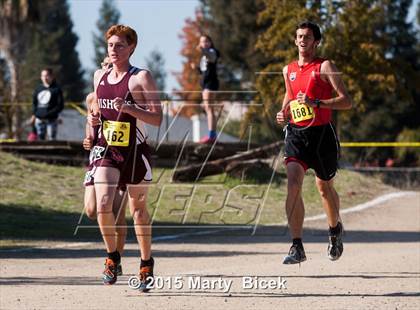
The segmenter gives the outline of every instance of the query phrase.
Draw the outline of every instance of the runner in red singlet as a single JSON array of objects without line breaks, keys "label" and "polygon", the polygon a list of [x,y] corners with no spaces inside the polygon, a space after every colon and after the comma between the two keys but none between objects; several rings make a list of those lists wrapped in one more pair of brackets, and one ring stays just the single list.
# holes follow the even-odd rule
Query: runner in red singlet
[{"label": "runner in red singlet", "polygon": [[352,101],[348,94],[337,69],[331,61],[316,57],[316,49],[321,39],[321,33],[318,25],[307,21],[299,24],[296,29],[295,43],[298,48],[299,59],[284,67],[283,72],[286,88],[286,92],[281,110],[277,115],[277,123],[283,123],[288,120],[288,124],[285,128],[285,159],[288,181],[288,190],[286,202],[286,209],[290,231],[293,242],[288,254],[284,259],[283,264],[293,264],[305,261],[306,257],[302,242],[304,211],[304,206],[301,194],[304,175],[308,168],[314,169],[316,174],[316,184],[321,197],[323,206],[328,218],[329,230],[329,244],[327,250],[328,257],[332,260],[337,260],[343,252],[342,236],[343,229],[342,224],[339,220],[339,197],[333,186],[333,178],[336,174],[339,154],[339,142],[334,127],[331,122],[332,110],[343,110],[352,108]]}]

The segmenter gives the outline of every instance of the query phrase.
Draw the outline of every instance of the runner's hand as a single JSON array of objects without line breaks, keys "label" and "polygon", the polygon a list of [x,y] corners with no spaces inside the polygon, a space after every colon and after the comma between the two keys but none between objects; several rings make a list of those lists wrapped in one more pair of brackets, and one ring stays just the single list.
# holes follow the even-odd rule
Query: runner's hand
[{"label": "runner's hand", "polygon": [[87,116],[87,121],[89,125],[93,127],[101,124],[100,117],[99,113],[89,113]]},{"label": "runner's hand", "polygon": [[315,101],[311,99],[304,93],[300,91],[299,92],[296,97],[298,102],[298,103],[302,104],[306,104],[307,106],[316,107],[316,105]]},{"label": "runner's hand", "polygon": [[85,150],[90,150],[92,148],[93,144],[93,142],[91,138],[90,137],[86,137],[83,141],[83,146]]},{"label": "runner's hand", "polygon": [[127,113],[129,111],[130,107],[129,105],[125,103],[125,101],[121,98],[120,97],[116,97],[114,100],[114,109],[118,111],[118,112],[122,112]]},{"label": "runner's hand", "polygon": [[288,121],[288,119],[287,114],[285,109],[282,109],[282,110],[278,112],[276,116],[276,120],[278,124],[283,124]]}]

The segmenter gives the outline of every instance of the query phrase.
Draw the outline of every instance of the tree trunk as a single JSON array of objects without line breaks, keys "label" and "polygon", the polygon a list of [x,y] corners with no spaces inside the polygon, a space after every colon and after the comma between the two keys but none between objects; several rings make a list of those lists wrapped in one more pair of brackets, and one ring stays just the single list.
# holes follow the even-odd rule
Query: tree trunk
[{"label": "tree trunk", "polygon": [[236,162],[245,161],[253,159],[258,159],[267,158],[273,155],[277,155],[280,151],[284,141],[280,141],[261,147],[245,152],[221,159],[219,159],[200,164],[195,164],[184,167],[181,167],[175,170],[173,177],[174,181],[188,182],[195,181],[201,178],[206,176],[218,174],[224,172],[227,166],[232,163]]},{"label": "tree trunk", "polygon": [[0,51],[3,53],[9,69],[11,79],[10,81],[11,95],[10,101],[11,125],[9,125],[9,137],[13,137],[20,141],[22,133],[22,117],[21,108],[18,104],[18,94],[19,76],[18,76],[20,61],[22,61],[25,50],[29,40],[28,37],[34,31],[33,22],[38,21],[38,16],[40,5],[37,1],[29,0],[0,0]]},{"label": "tree trunk", "polygon": [[11,105],[10,110],[11,122],[9,126],[9,138],[15,138],[16,140],[20,140],[22,135],[22,117],[21,108],[18,103],[17,97],[18,91],[18,67],[17,62],[7,49],[3,50],[5,57],[6,62],[8,66],[10,74],[10,101]]}]

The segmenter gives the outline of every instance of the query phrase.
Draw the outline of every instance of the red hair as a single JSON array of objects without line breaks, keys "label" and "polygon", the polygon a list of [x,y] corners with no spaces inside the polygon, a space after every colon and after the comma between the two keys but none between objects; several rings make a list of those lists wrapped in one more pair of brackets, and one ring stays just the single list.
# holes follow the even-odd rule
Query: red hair
[{"label": "red hair", "polygon": [[137,32],[128,26],[122,25],[118,24],[120,25],[114,25],[110,27],[107,31],[105,35],[106,40],[109,40],[110,37],[114,35],[118,36],[125,37],[126,41],[127,41],[128,45],[134,45],[134,49],[136,47],[137,43]]}]

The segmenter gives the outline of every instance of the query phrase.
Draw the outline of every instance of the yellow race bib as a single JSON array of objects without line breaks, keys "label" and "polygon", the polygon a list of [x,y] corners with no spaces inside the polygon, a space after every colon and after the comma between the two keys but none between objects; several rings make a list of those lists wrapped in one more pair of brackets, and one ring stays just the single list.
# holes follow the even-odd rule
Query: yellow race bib
[{"label": "yellow race bib", "polygon": [[290,111],[294,122],[297,123],[302,121],[311,119],[315,117],[314,111],[312,107],[308,106],[305,104],[301,104],[296,100],[294,100],[290,102]]},{"label": "yellow race bib", "polygon": [[103,121],[102,130],[103,130],[103,134],[108,144],[112,146],[129,146],[130,128],[130,122],[107,121]]}]

